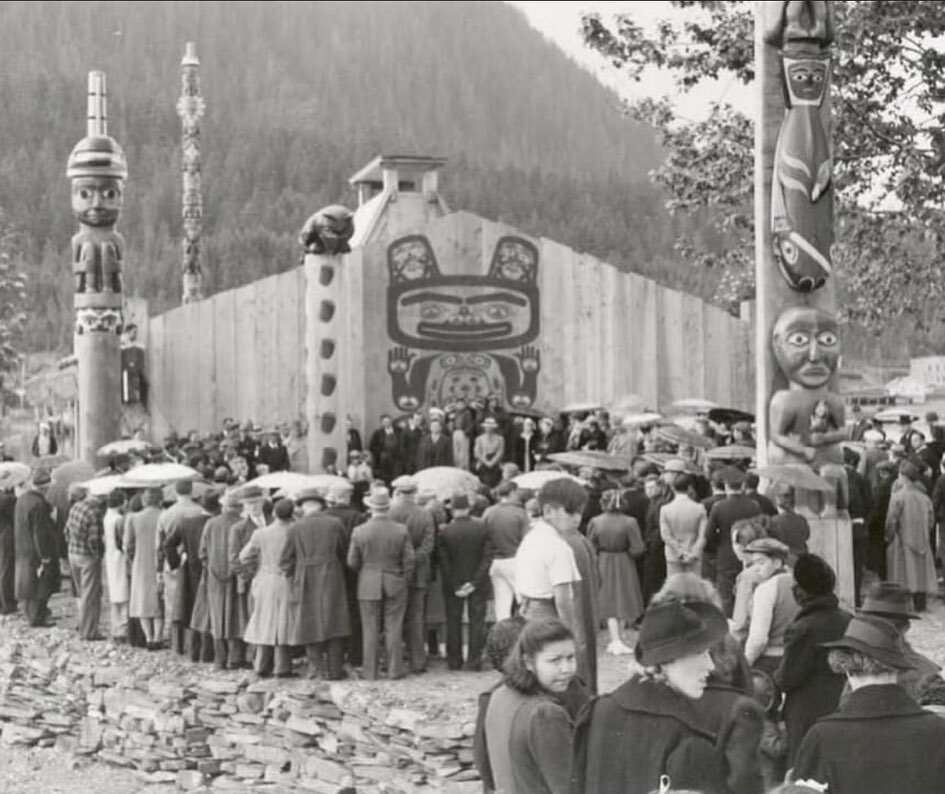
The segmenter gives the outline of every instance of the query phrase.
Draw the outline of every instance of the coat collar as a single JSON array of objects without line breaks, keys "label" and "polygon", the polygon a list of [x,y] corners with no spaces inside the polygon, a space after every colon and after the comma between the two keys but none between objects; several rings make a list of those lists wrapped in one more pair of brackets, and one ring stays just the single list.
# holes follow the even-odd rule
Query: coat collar
[{"label": "coat collar", "polygon": [[708,731],[701,725],[695,708],[692,701],[664,684],[634,677],[612,692],[611,696],[620,708],[629,711],[671,718],[683,724],[691,730],[714,742],[716,738],[714,734]]},{"label": "coat collar", "polygon": [[838,710],[823,719],[828,720],[846,720],[887,719],[891,717],[907,717],[924,715],[930,713],[922,709],[898,684],[865,686],[850,693]]},{"label": "coat collar", "polygon": [[801,607],[795,619],[798,619],[820,611],[835,609],[839,608],[839,602],[837,596],[833,593],[825,595],[814,597],[805,602]]}]

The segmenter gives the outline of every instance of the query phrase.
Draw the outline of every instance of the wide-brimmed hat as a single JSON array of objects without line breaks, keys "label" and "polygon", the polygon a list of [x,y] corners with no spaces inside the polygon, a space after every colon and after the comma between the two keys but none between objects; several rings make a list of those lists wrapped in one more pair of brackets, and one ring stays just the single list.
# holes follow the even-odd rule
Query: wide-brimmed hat
[{"label": "wide-brimmed hat", "polygon": [[635,657],[639,663],[645,666],[657,665],[702,652],[712,646],[728,632],[728,625],[724,614],[711,604],[695,601],[687,602],[671,601],[651,607],[645,612],[635,650]]},{"label": "wide-brimmed hat", "polygon": [[227,489],[223,494],[221,498],[221,506],[225,509],[235,509],[240,507],[241,503],[240,495],[238,489]]},{"label": "wide-brimmed hat", "polygon": [[667,461],[664,465],[663,471],[668,473],[687,474],[692,473],[693,467],[684,460],[679,458],[674,458]]},{"label": "wide-brimmed hat", "polygon": [[784,543],[773,538],[757,538],[750,542],[744,551],[751,554],[758,553],[783,560],[787,560],[790,553],[789,547]]},{"label": "wide-brimmed hat", "polygon": [[901,638],[897,629],[890,621],[871,615],[857,615],[848,624],[844,634],[839,640],[821,643],[821,647],[853,650],[863,654],[889,667],[902,670],[912,669],[912,665],[906,659],[903,650]]},{"label": "wide-brimmed hat", "polygon": [[407,475],[402,475],[394,480],[392,483],[395,492],[402,493],[414,493],[417,491],[419,486],[417,481],[414,477]]},{"label": "wide-brimmed hat", "polygon": [[48,485],[51,481],[51,474],[48,468],[39,468],[32,475],[32,484],[35,486],[41,486]]},{"label": "wide-brimmed hat", "polygon": [[316,501],[324,506],[326,502],[325,497],[320,489],[313,487],[301,489],[295,496],[294,500],[296,504],[301,506],[304,503],[308,501]]},{"label": "wide-brimmed hat", "polygon": [[470,504],[469,497],[464,493],[458,493],[451,497],[450,504],[452,510],[466,510],[470,509]]},{"label": "wide-brimmed hat", "polygon": [[328,493],[328,500],[336,504],[348,502],[354,490],[354,485],[347,481],[343,483],[338,483],[331,486]]},{"label": "wide-brimmed hat", "polygon": [[240,492],[240,500],[243,502],[261,501],[266,499],[266,494],[258,485],[246,485]]},{"label": "wide-brimmed hat", "polygon": [[895,618],[920,619],[920,615],[914,612],[914,600],[911,592],[901,585],[890,582],[878,582],[870,587],[865,593],[862,605],[858,611],[860,614],[875,615],[880,617]]},{"label": "wide-brimmed hat", "polygon": [[386,510],[390,508],[391,501],[387,488],[378,487],[371,491],[365,503],[368,508],[374,510]]},{"label": "wide-brimmed hat", "polygon": [[482,428],[498,428],[498,423],[495,418],[490,416],[485,418],[482,423]]}]

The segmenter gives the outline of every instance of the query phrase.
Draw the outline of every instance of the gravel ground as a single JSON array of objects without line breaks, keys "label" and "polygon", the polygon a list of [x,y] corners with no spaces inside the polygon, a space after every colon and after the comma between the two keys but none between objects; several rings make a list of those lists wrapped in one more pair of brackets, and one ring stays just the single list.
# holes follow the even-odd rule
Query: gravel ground
[{"label": "gravel ground", "polygon": [[[134,772],[74,757],[53,749],[26,749],[19,747],[1,747],[0,752],[0,791],[4,794],[97,794],[172,794],[174,787],[144,783]],[[473,711],[476,695],[498,679],[495,673],[454,673],[447,671],[443,659],[432,659],[429,673],[393,682],[363,682],[360,686],[368,689],[372,697],[383,701],[388,705],[401,704],[416,707],[420,704],[433,718],[439,713],[455,713],[457,707]],[[106,643],[84,644],[70,637],[70,629],[75,625],[73,600],[64,594],[54,597],[51,607],[60,628],[50,630],[61,636],[63,644],[110,662],[148,668],[157,673],[168,674],[187,664],[167,651],[151,653],[128,648],[114,649]],[[945,605],[940,598],[933,598],[923,619],[914,623],[908,639],[918,651],[945,667]],[[610,691],[626,679],[629,657],[612,657],[604,651],[608,638],[603,631],[599,637],[599,677],[601,691]],[[6,624],[0,628],[0,646],[13,631],[21,635],[20,627]]]}]

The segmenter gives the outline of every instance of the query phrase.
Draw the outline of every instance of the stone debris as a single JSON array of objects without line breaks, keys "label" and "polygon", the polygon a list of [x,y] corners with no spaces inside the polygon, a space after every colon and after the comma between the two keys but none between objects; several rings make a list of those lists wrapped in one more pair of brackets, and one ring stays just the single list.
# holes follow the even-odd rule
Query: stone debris
[{"label": "stone debris", "polygon": [[316,680],[261,680],[245,672],[214,671],[165,654],[152,654],[126,647],[80,643],[71,632],[55,629],[31,633],[11,618],[0,618],[0,745],[51,747],[85,758],[133,769],[143,783],[175,785],[179,791],[310,792],[333,794],[352,784],[361,793],[410,794],[420,791],[469,794],[481,787],[473,765],[474,704],[431,705],[429,709],[400,701],[379,682],[324,682]]}]

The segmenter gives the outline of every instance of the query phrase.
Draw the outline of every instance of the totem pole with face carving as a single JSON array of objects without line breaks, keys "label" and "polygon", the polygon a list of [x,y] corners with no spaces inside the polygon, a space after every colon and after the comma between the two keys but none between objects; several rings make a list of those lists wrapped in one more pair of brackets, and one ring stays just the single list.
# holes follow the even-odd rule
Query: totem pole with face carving
[{"label": "totem pole with face carving", "polygon": [[72,182],[72,208],[81,230],[72,238],[71,253],[76,319],[74,344],[78,365],[78,401],[77,456],[94,465],[96,450],[119,437],[121,409],[121,379],[120,339],[122,330],[122,280],[124,240],[115,229],[121,210],[124,184],[128,174],[126,159],[121,147],[107,132],[105,75],[101,72],[89,72],[87,136],[77,143],[69,158],[66,175]]},{"label": "totem pole with face carving", "polygon": [[769,472],[771,481],[794,485],[798,510],[806,515],[811,526],[810,550],[823,556],[838,573],[838,594],[849,603],[853,598],[851,522],[847,511],[848,488],[841,442],[847,438],[843,398],[837,393],[840,341],[831,260],[833,237],[833,187],[829,89],[834,22],[832,3],[827,0],[778,0],[756,3],[756,72],[760,93],[760,123],[756,126],[755,216],[756,230],[758,455],[761,473]]}]

